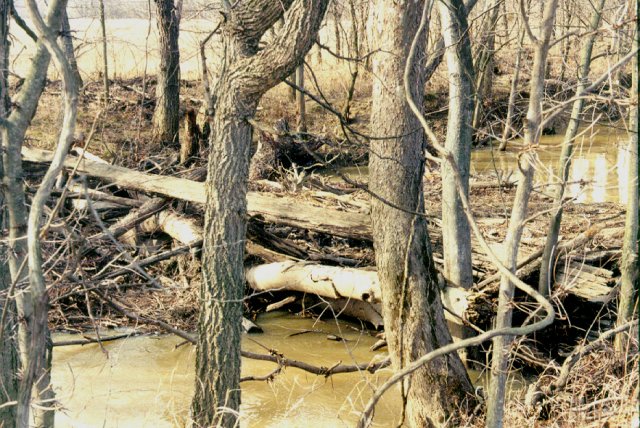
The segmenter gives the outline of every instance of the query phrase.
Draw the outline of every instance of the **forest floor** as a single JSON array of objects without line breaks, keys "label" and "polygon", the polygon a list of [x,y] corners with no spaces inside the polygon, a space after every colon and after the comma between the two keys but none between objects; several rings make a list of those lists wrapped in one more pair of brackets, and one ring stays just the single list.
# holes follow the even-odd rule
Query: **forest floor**
[{"label": "forest floor", "polygon": [[[609,346],[582,358],[568,387],[531,413],[518,399],[508,403],[510,426],[527,426],[533,423],[545,426],[629,426],[637,410],[638,359],[632,348],[629,361],[616,355]],[[177,174],[182,171],[176,165],[177,151],[160,148],[153,140],[150,122],[154,104],[153,81],[132,80],[112,82],[110,107],[104,109],[98,83],[89,83],[80,99],[77,134],[92,135],[88,151],[116,165],[165,174]],[[184,331],[194,331],[197,322],[198,292],[201,281],[199,257],[192,252],[164,261],[149,269],[163,287],[158,290],[133,276],[119,278],[115,284],[114,297],[132,311],[148,319],[160,320]],[[536,336],[520,340],[515,364],[550,380],[556,375],[554,369],[575,346],[611,327],[615,321],[615,298],[602,302],[589,302],[568,292],[557,295],[554,302],[559,310],[559,320],[550,328]],[[590,242],[571,256],[586,264],[589,254],[602,253],[601,257],[589,264],[612,273],[611,283],[612,291],[619,273],[620,228],[624,222],[624,207],[617,203],[569,204],[564,212],[561,234],[567,241],[595,225],[607,224],[609,232]],[[96,298],[86,299],[83,292],[63,297],[77,285],[56,281],[59,285],[50,290],[53,303],[50,321],[52,329],[83,333],[95,328],[134,327],[140,331],[158,331],[158,327],[139,325]],[[369,194],[355,186],[330,180],[311,168],[304,177],[284,172],[276,179],[280,186],[250,183],[252,189],[290,196],[321,207],[367,212]],[[497,246],[504,238],[516,187],[498,185],[494,175],[476,175],[472,177],[471,197],[474,213],[485,237]],[[320,234],[291,227],[267,225],[269,232],[308,251],[357,261],[356,267],[369,268],[375,264],[371,242]],[[365,165],[367,156],[366,146],[344,139],[339,119],[309,100],[307,106],[309,135],[332,143],[321,152],[325,159],[336,158],[330,166]],[[60,118],[60,85],[55,82],[49,84],[27,137],[27,146],[49,149],[53,148]],[[543,245],[548,223],[549,191],[542,185],[533,193],[529,208],[529,219],[522,240],[522,253],[533,253]],[[295,106],[286,87],[281,86],[268,93],[261,103],[257,120],[268,127],[284,117],[293,127],[296,120]],[[481,329],[491,328],[491,315],[495,312],[497,291],[495,284],[476,290],[474,312],[469,318]],[[436,225],[441,215],[441,181],[436,167],[425,175],[425,197],[427,214]],[[443,89],[425,98],[435,130],[442,137],[446,124],[447,93]],[[368,88],[359,88],[350,106],[355,127],[366,130],[369,104]],[[198,110],[201,89],[197,82],[182,82],[183,105]],[[156,236],[132,253],[134,257],[142,257],[172,245],[166,237]],[[356,204],[345,204],[336,199],[316,197],[317,184],[346,193]],[[266,304],[282,298],[281,293],[267,298],[261,297],[248,300],[246,310],[251,316],[262,310]],[[85,236],[98,229],[89,219],[69,220],[75,212],[67,211],[69,223]],[[203,215],[199,208],[174,202],[173,210],[182,210],[201,223]],[[519,296],[515,322],[523,321],[529,305],[524,296]],[[315,316],[298,303],[284,308],[304,316]],[[203,149],[202,156],[191,163],[190,170],[206,164],[206,154]],[[336,91],[324,94],[329,100],[339,100],[343,93]],[[53,254],[58,246],[53,239],[45,247]],[[492,271],[478,272],[477,282],[491,275]],[[107,223],[115,221],[120,213],[103,218]],[[436,255],[441,253],[437,237],[433,242]],[[88,269],[103,269],[86,259]],[[28,171],[27,178],[35,182],[38,178]],[[535,284],[535,273],[527,279]],[[259,262],[248,257],[247,264]]]}]

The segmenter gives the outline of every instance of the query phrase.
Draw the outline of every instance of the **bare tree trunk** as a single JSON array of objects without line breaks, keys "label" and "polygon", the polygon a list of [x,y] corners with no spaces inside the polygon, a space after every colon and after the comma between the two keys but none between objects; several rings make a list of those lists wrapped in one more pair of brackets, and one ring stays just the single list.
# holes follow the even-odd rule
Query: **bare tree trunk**
[{"label": "bare tree trunk", "polygon": [[[425,81],[429,81],[441,63],[444,57],[445,43],[443,37],[440,35],[437,40],[434,44],[433,52],[426,63],[425,68],[426,72],[425,77]],[[473,8],[476,4],[478,0],[465,0],[464,6],[468,17]]]},{"label": "bare tree trunk", "polygon": [[[329,1],[301,0],[273,2],[266,0],[249,0],[225,9],[226,19],[222,26],[226,66],[221,76],[214,119],[208,170],[203,253],[203,280],[200,296],[201,305],[198,326],[198,343],[196,359],[196,383],[191,415],[197,426],[236,427],[240,398],[240,339],[244,285],[243,256],[246,233],[247,183],[252,129],[247,120],[255,116],[258,102],[262,95],[292,73],[313,44]],[[258,43],[263,35],[283,15],[283,5],[286,10],[284,27],[270,44],[259,50]]]},{"label": "bare tree trunk", "polygon": [[100,19],[102,35],[102,43],[103,65],[103,91],[104,103],[108,104],[110,96],[108,73],[107,41],[105,16],[104,0],[99,0]]},{"label": "bare tree trunk", "polygon": [[[31,18],[39,37],[55,61],[63,76],[64,102],[64,116],[59,137],[59,142],[54,158],[33,199],[29,214],[27,235],[28,251],[29,282],[32,301],[33,316],[29,327],[31,331],[31,340],[29,348],[30,360],[24,371],[20,386],[17,414],[18,426],[29,426],[29,415],[32,390],[35,385],[37,411],[34,411],[35,427],[54,427],[54,411],[52,406],[54,395],[50,382],[51,378],[51,342],[48,327],[48,296],[44,276],[40,239],[41,235],[40,223],[43,215],[43,209],[58,175],[63,167],[65,157],[73,141],[77,111],[77,100],[78,90],[72,70],[62,50],[56,42],[58,26],[48,26],[40,16],[35,0],[28,0],[27,3]],[[66,1],[59,2],[60,14],[65,13]]]},{"label": "bare tree trunk", "polygon": [[79,88],[81,88],[84,84],[78,68],[76,57],[74,49],[73,40],[70,27],[68,15],[65,9],[63,13],[62,22],[61,28],[62,28],[61,34],[61,38],[64,46],[65,54],[68,60],[70,65],[75,79]]},{"label": "bare tree trunk", "polygon": [[[9,272],[7,244],[2,243],[0,247],[0,312],[1,316],[0,321],[0,404],[18,400],[18,377],[19,367],[16,334],[16,313],[15,302],[10,295],[11,283],[11,277]],[[10,46],[8,42],[9,30],[9,16],[11,0],[0,0],[0,120],[5,120],[9,115],[10,100],[8,89],[9,53]],[[15,406],[0,407],[0,426],[8,428],[15,426],[16,410]],[[0,189],[0,229],[5,231],[5,204],[4,189]],[[0,163],[0,177],[4,176],[3,167]],[[5,243],[8,237],[2,232],[2,239]]]},{"label": "bare tree trunk", "polygon": [[[571,166],[571,160],[574,141],[580,125],[580,116],[582,112],[584,101],[584,97],[578,97],[573,104],[570,121],[566,130],[558,165],[560,173],[560,183],[555,189],[552,212],[544,251],[542,256],[538,289],[539,293],[545,296],[550,294],[552,285],[551,280],[551,271],[555,262],[555,250],[558,240],[563,210],[563,197]],[[595,7],[588,30],[589,35],[585,41],[581,55],[581,63],[578,72],[578,83],[575,94],[581,94],[587,85],[593,47],[597,35],[596,31],[599,25],[605,0],[600,0]]]},{"label": "bare tree trunk", "polygon": [[505,120],[505,125],[502,137],[502,140],[499,147],[499,151],[505,151],[507,147],[508,141],[511,136],[512,127],[511,125],[513,114],[515,107],[515,100],[519,81],[519,77],[521,69],[521,62],[523,50],[523,42],[525,33],[523,29],[519,38],[518,48],[514,70],[514,73],[512,77],[508,102],[507,113]]},{"label": "bare tree trunk", "polygon": [[[386,336],[394,369],[398,370],[425,354],[450,342],[451,338],[446,326],[425,218],[412,212],[424,212],[422,181],[425,164],[424,158],[425,140],[422,132],[415,132],[421,125],[411,111],[402,90],[404,70],[410,47],[424,7],[431,8],[432,3],[425,5],[425,1],[408,1],[390,2],[379,0],[374,9],[374,32],[375,48],[381,51],[373,59],[373,91],[371,115],[371,134],[403,137],[371,140],[370,171],[370,190],[406,212],[373,198],[371,215],[377,268],[382,291],[383,313]],[[441,426],[447,423],[453,424],[472,387],[460,358],[455,353],[435,360],[419,370],[403,384],[403,394],[406,399],[405,413],[407,425],[412,427]],[[417,60],[410,74],[411,89],[416,100],[422,98],[425,84],[424,55],[426,36],[419,35],[421,43],[416,54]]]},{"label": "bare tree trunk", "polygon": [[[9,220],[9,265],[12,282],[23,288],[27,280],[26,270],[27,246],[26,234],[27,230],[27,213],[23,183],[21,151],[26,131],[35,113],[40,97],[45,85],[47,71],[50,60],[50,55],[42,40],[38,40],[31,67],[27,73],[24,84],[14,98],[14,104],[21,106],[12,110],[6,121],[6,126],[1,127],[3,151],[2,159],[4,172],[2,179],[5,191],[5,199]],[[31,361],[30,347],[31,341],[30,327],[33,323],[33,302],[30,291],[27,289],[16,295],[16,305],[18,317],[18,344],[21,367],[26,370]],[[67,2],[63,0],[54,0],[48,4],[47,23],[50,28],[60,28],[62,12]],[[43,411],[37,410],[36,416]]]},{"label": "bare tree trunk", "polygon": [[[449,87],[449,106],[445,147],[453,154],[467,197],[470,163],[470,156],[473,130],[469,125],[471,120],[473,105],[473,68],[466,13],[461,0],[445,0],[438,2],[443,36],[446,48],[445,55],[447,60]],[[467,289],[473,285],[473,279],[471,259],[471,244],[470,229],[457,192],[456,181],[450,166],[445,162],[442,167],[442,202],[444,274],[448,281],[455,285]]]},{"label": "bare tree trunk", "polygon": [[154,130],[154,139],[164,146],[179,147],[179,118],[180,70],[180,58],[178,42],[180,21],[180,12],[176,7],[174,0],[155,0],[157,8],[157,20],[160,50],[160,63],[157,75],[156,96],[156,104],[153,118]]},{"label": "bare tree trunk", "polygon": [[[637,293],[640,288],[639,227],[639,214],[638,210],[639,202],[639,155],[638,134],[639,130],[638,123],[638,84],[639,74],[638,53],[633,57],[632,68],[632,83],[630,105],[630,119],[628,153],[629,165],[627,183],[628,187],[627,208],[621,266],[621,282],[619,300],[617,325],[622,325],[631,320],[638,309]],[[617,352],[622,353],[626,351],[628,334],[616,336],[615,347]],[[637,51],[639,44],[638,24],[636,19],[635,32],[632,49]]]},{"label": "bare tree trunk", "polygon": [[489,13],[483,29],[476,61],[475,65],[476,75],[476,90],[475,103],[473,111],[473,115],[472,128],[478,128],[482,111],[482,103],[487,99],[491,97],[493,78],[493,60],[495,45],[495,36],[498,18],[499,18],[500,4],[503,0],[494,0],[491,4]]},{"label": "bare tree trunk", "polygon": [[[525,128],[524,152],[520,158],[520,174],[506,238],[503,244],[504,265],[514,272],[516,268],[518,251],[528,207],[534,173],[535,151],[539,143],[541,133],[542,107],[546,63],[558,0],[551,0],[545,4],[541,29],[540,40],[530,32],[524,10],[521,10],[524,25],[535,46],[534,61],[532,69],[530,96]],[[499,336],[493,339],[492,363],[486,423],[487,427],[503,427],[505,391],[512,336]],[[503,274],[500,285],[498,310],[495,329],[510,327],[512,319],[512,301],[514,293],[514,284]]]},{"label": "bare tree trunk", "polygon": [[[298,115],[297,132],[302,133],[307,132],[306,117],[306,109],[305,96],[302,91],[296,91],[296,96]],[[296,83],[300,88],[304,89],[305,85],[304,80],[304,64],[300,64],[296,69]]]}]

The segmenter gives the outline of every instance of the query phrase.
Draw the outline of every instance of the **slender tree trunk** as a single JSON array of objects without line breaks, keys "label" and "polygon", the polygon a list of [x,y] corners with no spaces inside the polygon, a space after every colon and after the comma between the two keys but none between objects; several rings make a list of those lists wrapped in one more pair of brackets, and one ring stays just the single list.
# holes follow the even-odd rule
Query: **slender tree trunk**
[{"label": "slender tree trunk", "polygon": [[[552,285],[551,280],[551,273],[555,260],[555,250],[558,240],[563,210],[563,197],[570,170],[574,141],[580,125],[580,116],[582,112],[584,101],[584,97],[579,97],[573,104],[570,121],[566,130],[558,165],[560,183],[555,189],[552,214],[550,220],[549,229],[541,261],[540,274],[538,289],[539,293],[545,296],[550,294]],[[580,94],[588,84],[588,78],[593,47],[597,35],[596,31],[599,25],[605,0],[600,0],[595,7],[588,30],[590,34],[585,41],[581,55],[581,63],[578,72],[578,85],[576,89],[576,94]]]},{"label": "slender tree trunk", "polygon": [[102,35],[102,43],[103,65],[103,95],[105,104],[108,104],[110,96],[109,81],[107,49],[107,41],[106,28],[105,15],[104,0],[100,0],[99,3],[100,19]]},{"label": "slender tree trunk", "polygon": [[[425,66],[425,81],[428,82],[431,78],[441,63],[444,57],[445,43],[443,38],[440,34],[436,43],[434,43],[433,53],[430,56]],[[467,0],[463,2],[465,7],[467,18],[478,0]]]},{"label": "slender tree trunk", "polygon": [[[252,129],[247,120],[254,117],[259,100],[264,93],[290,75],[302,61],[314,42],[329,1],[303,0],[272,2],[268,0],[247,0],[225,10],[226,18],[222,28],[226,67],[221,75],[211,137],[208,170],[203,252],[203,281],[200,293],[200,314],[198,324],[198,344],[196,358],[196,387],[191,410],[195,425],[203,427],[215,426],[236,427],[240,398],[240,339],[244,285],[243,256],[246,231],[247,187]],[[274,25],[283,14],[283,6],[286,11],[284,28],[269,45],[258,51],[258,43],[265,32]]]},{"label": "slender tree trunk", "polygon": [[[25,81],[18,94],[14,95],[14,103],[20,107],[11,110],[5,127],[1,127],[3,152],[2,157],[4,173],[2,177],[9,220],[9,265],[12,282],[23,288],[27,281],[27,271],[26,267],[27,245],[26,235],[27,229],[27,213],[23,183],[21,151],[26,131],[35,113],[41,93],[44,89],[50,58],[49,53],[42,40],[38,40],[32,64],[25,77]],[[16,295],[16,305],[18,317],[18,341],[20,364],[23,369],[28,368],[32,357],[30,353],[31,335],[29,326],[33,325],[33,301],[29,288]],[[48,4],[47,25],[52,28],[60,28],[62,11],[66,5],[65,0],[53,0]],[[42,410],[36,410],[36,416],[43,414]],[[40,379],[46,380],[46,375]],[[44,395],[53,391],[48,390]]]},{"label": "slender tree trunk", "polygon": [[154,130],[154,138],[164,146],[179,147],[179,109],[180,79],[180,58],[178,42],[180,19],[180,12],[176,7],[174,0],[155,0],[157,8],[157,20],[160,50],[160,63],[157,75],[156,96],[156,105],[153,118]]},{"label": "slender tree trunk", "polygon": [[[534,173],[535,151],[539,143],[541,133],[542,107],[546,63],[558,0],[551,0],[545,4],[540,37],[532,40],[535,46],[534,61],[532,69],[530,96],[525,128],[524,151],[519,160],[520,174],[506,238],[503,244],[505,266],[515,272],[516,267],[518,251],[528,207]],[[505,390],[511,345],[513,338],[509,336],[499,336],[493,339],[492,367],[487,410],[487,427],[503,427]],[[507,277],[503,276],[500,284],[498,309],[495,329],[511,327],[512,315],[512,301],[515,287]]]},{"label": "slender tree trunk", "polygon": [[[303,133],[307,132],[306,117],[306,108],[305,97],[304,93],[300,91],[296,91],[296,96],[298,115],[297,132]],[[304,80],[304,64],[300,64],[297,68],[295,73],[297,86],[304,89],[305,85]]]},{"label": "slender tree trunk", "polygon": [[[54,413],[53,406],[54,394],[51,384],[51,343],[48,326],[48,296],[44,277],[42,252],[40,243],[41,235],[40,223],[43,215],[43,209],[58,175],[63,167],[64,159],[73,141],[77,111],[77,100],[78,90],[73,72],[62,50],[56,41],[59,25],[53,26],[47,25],[40,15],[35,0],[26,0],[33,24],[37,31],[39,38],[55,60],[57,67],[62,72],[64,97],[64,117],[54,158],[33,199],[28,220],[27,236],[29,281],[32,303],[32,319],[29,325],[31,336],[29,347],[30,360],[28,365],[24,368],[20,384],[17,414],[18,427],[30,426],[29,419],[31,395],[35,395],[34,423],[35,427],[54,427]],[[66,1],[62,0],[58,4],[60,16],[66,9]]]},{"label": "slender tree trunk", "polygon": [[[10,295],[11,276],[9,272],[7,244],[3,243],[0,246],[0,314],[5,314],[0,321],[2,323],[0,333],[2,337],[0,341],[0,404],[18,400],[18,380],[17,376],[19,368],[16,337],[15,333],[16,325],[16,317],[15,302]],[[8,91],[9,51],[10,46],[8,42],[9,30],[9,22],[10,0],[0,0],[0,119],[6,119],[9,113],[10,99]],[[0,425],[6,428],[15,427],[16,410],[15,406],[0,407]],[[0,189],[0,229],[5,231],[5,203],[4,190]],[[0,164],[0,177],[4,176],[2,164]],[[5,243],[8,237],[3,233],[2,239]]]},{"label": "slender tree trunk", "polygon": [[[445,147],[453,154],[467,197],[470,163],[470,156],[473,130],[469,125],[471,120],[473,105],[473,68],[466,13],[461,0],[438,0],[443,38],[445,42],[449,85],[449,106]],[[448,281],[457,286],[467,289],[473,285],[473,279],[471,259],[471,248],[470,229],[458,195],[454,176],[450,166],[444,162],[442,169],[443,202],[442,206],[444,267],[444,274]]]},{"label": "slender tree trunk", "polygon": [[507,147],[508,141],[511,136],[512,127],[511,124],[515,107],[515,101],[519,81],[519,77],[521,69],[521,63],[523,47],[522,48],[525,32],[522,30],[519,40],[514,72],[511,83],[507,110],[507,114],[505,120],[505,125],[502,137],[502,140],[499,147],[499,151],[505,151]]},{"label": "slender tree trunk", "polygon": [[71,31],[68,15],[65,9],[64,13],[63,11],[62,23],[61,27],[62,31],[61,38],[64,46],[65,54],[69,62],[75,79],[79,88],[82,87],[84,83],[79,71],[76,58]]},{"label": "slender tree trunk", "polygon": [[500,4],[503,0],[494,0],[491,4],[489,14],[484,26],[476,62],[475,66],[476,72],[476,90],[475,103],[473,111],[473,117],[472,126],[475,130],[479,125],[480,119],[482,112],[482,103],[487,99],[491,97],[493,78],[493,60],[495,45],[495,36],[498,19],[499,18]]},{"label": "slender tree trunk", "polygon": [[[629,135],[628,153],[629,165],[627,182],[628,186],[627,209],[623,242],[621,269],[621,282],[618,309],[618,317],[617,324],[621,325],[631,320],[638,309],[638,303],[637,294],[640,289],[639,226],[639,179],[638,110],[638,86],[639,72],[638,53],[633,57],[632,68],[632,83],[630,104]],[[616,351],[623,354],[626,350],[628,334],[616,336],[615,345]],[[639,46],[638,22],[636,17],[635,32],[632,49],[637,50]]]},{"label": "slender tree trunk", "polygon": [[[391,3],[381,0],[376,3],[374,14],[374,32],[375,48],[381,51],[373,58],[373,91],[371,117],[371,132],[375,135],[403,136],[387,139],[371,140],[370,171],[370,190],[385,200],[407,211],[402,211],[376,199],[372,199],[372,223],[376,261],[382,292],[383,312],[386,335],[393,367],[397,370],[432,350],[451,342],[444,317],[425,218],[412,212],[424,212],[422,181],[425,164],[424,158],[425,140],[418,121],[411,111],[404,96],[403,85],[404,70],[410,47],[422,13],[425,1],[400,1]],[[472,387],[458,354],[454,353],[434,361],[418,371],[403,384],[403,392],[406,396],[406,424],[412,427],[439,426],[453,424]],[[421,41],[410,78],[414,98],[422,99],[424,88],[424,53],[426,36],[419,36]]]}]

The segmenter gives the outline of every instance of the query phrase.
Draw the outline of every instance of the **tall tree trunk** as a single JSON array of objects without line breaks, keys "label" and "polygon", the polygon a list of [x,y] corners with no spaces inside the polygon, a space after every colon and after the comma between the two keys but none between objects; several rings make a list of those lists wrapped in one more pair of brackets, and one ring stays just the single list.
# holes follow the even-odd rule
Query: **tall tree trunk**
[{"label": "tall tree trunk", "polygon": [[[384,0],[378,0],[374,12],[374,32],[375,48],[380,51],[373,59],[373,81],[371,119],[371,131],[373,135],[403,136],[371,140],[370,171],[370,190],[402,210],[389,205],[376,198],[372,199],[372,224],[376,261],[382,292],[384,324],[391,358],[395,369],[399,369],[432,350],[451,342],[438,290],[438,283],[424,216],[413,212],[424,213],[422,181],[425,164],[424,158],[425,140],[418,121],[411,111],[404,96],[403,85],[404,68],[425,1],[401,1],[390,3]],[[441,426],[454,421],[472,387],[460,358],[455,353],[435,360],[419,370],[403,384],[403,391],[406,396],[406,422],[410,427]],[[420,44],[410,78],[413,95],[416,99],[422,99],[424,91],[424,53],[426,36],[419,35]]]},{"label": "tall tree trunk", "polygon": [[157,8],[157,20],[160,50],[160,62],[157,75],[156,96],[156,104],[153,117],[154,131],[154,138],[164,146],[179,147],[179,105],[180,83],[180,58],[178,42],[180,19],[180,12],[176,7],[174,0],[155,0]]},{"label": "tall tree trunk", "polygon": [[[531,33],[523,10],[521,10],[527,31],[535,46],[534,61],[532,70],[529,105],[526,119],[524,143],[524,151],[519,162],[520,175],[506,237],[503,246],[505,266],[515,272],[519,245],[526,218],[534,173],[535,151],[539,143],[541,133],[542,107],[544,88],[545,70],[558,0],[550,0],[545,4],[539,40]],[[486,423],[488,427],[503,427],[505,391],[511,344],[513,339],[511,336],[497,336],[493,341],[492,365]],[[503,274],[500,285],[499,300],[496,322],[496,329],[510,327],[512,319],[512,301],[514,293],[514,284]]]},{"label": "tall tree trunk", "polygon": [[[445,147],[453,154],[467,197],[470,163],[470,155],[473,131],[470,125],[473,106],[473,84],[474,74],[465,8],[461,0],[444,0],[438,2],[443,37],[445,42],[449,85],[449,106]],[[444,162],[442,169],[442,202],[444,272],[447,280],[457,286],[469,289],[473,284],[473,279],[471,259],[471,248],[470,229],[457,192],[456,182],[449,164]]]},{"label": "tall tree trunk", "polygon": [[[538,288],[539,293],[545,296],[549,295],[551,291],[551,273],[555,260],[555,250],[558,240],[563,210],[563,197],[571,166],[571,159],[573,150],[574,140],[578,132],[584,101],[584,97],[578,97],[573,104],[570,121],[566,130],[558,165],[560,183],[555,189],[552,212],[545,247],[542,255]],[[582,50],[580,67],[578,71],[578,84],[576,90],[576,94],[582,93],[587,85],[593,47],[597,35],[596,31],[599,25],[605,0],[600,0],[595,7],[590,23],[588,36]]]},{"label": "tall tree trunk", "polygon": [[83,80],[80,74],[78,67],[76,58],[68,15],[66,9],[63,13],[61,29],[61,37],[63,44],[66,56],[72,69],[73,75],[76,81],[79,88],[83,86]]},{"label": "tall tree trunk", "polygon": [[102,40],[103,68],[102,72],[103,76],[103,93],[104,103],[108,104],[110,96],[109,81],[107,49],[106,21],[105,16],[104,0],[99,0],[100,24],[101,24]]},{"label": "tall tree trunk", "polygon": [[[445,44],[444,39],[441,34],[434,45],[433,52],[426,63],[425,68],[425,81],[428,82],[431,78],[441,63],[444,57]],[[478,1],[479,0],[467,0],[463,2],[465,7],[467,18]]]},{"label": "tall tree trunk", "polygon": [[[632,59],[632,83],[630,105],[628,157],[629,165],[627,183],[628,187],[627,208],[623,244],[621,268],[621,282],[619,299],[617,324],[621,325],[629,321],[638,310],[638,303],[637,294],[640,289],[639,226],[639,174],[638,115],[638,90],[639,68],[638,53]],[[628,334],[616,336],[615,348],[620,354],[626,351]],[[632,50],[637,50],[639,46],[638,22],[636,17],[635,35],[633,41]]]},{"label": "tall tree trunk", "polygon": [[[473,134],[470,124],[473,112],[474,75],[466,12],[462,0],[442,0],[438,2],[443,38],[445,42],[445,56],[447,61],[449,88],[449,106],[445,147],[452,153],[467,197],[470,193],[468,188],[470,164],[470,156]],[[473,281],[471,239],[470,228],[459,197],[455,177],[450,164],[445,161],[442,165],[442,230],[444,269],[444,275],[448,282],[466,289],[471,288]],[[465,327],[454,324],[451,330],[453,337],[460,339],[467,337],[468,333]],[[466,359],[466,350],[460,350],[461,358]]]},{"label": "tall tree trunk", "polygon": [[[0,343],[0,404],[18,400],[18,380],[17,376],[19,368],[16,337],[15,332],[16,324],[15,302],[10,295],[11,276],[9,272],[7,247],[5,243],[8,237],[3,233],[2,238],[3,242],[0,246],[0,314],[6,314],[0,322],[2,323],[0,333],[1,338]],[[9,113],[10,101],[8,90],[9,53],[10,46],[8,42],[9,30],[9,22],[10,0],[0,0],[0,119],[6,119]],[[15,426],[16,410],[15,406],[0,407],[0,426],[8,428]],[[5,204],[4,189],[0,189],[0,229],[5,231]],[[2,164],[0,164],[0,178],[4,175]]]},{"label": "tall tree trunk", "polygon": [[[196,426],[236,427],[240,398],[240,337],[244,286],[243,253],[246,233],[247,185],[252,130],[247,120],[255,116],[258,101],[264,93],[290,75],[301,62],[315,40],[329,1],[303,0],[272,2],[268,0],[247,0],[223,11],[226,17],[222,29],[226,66],[220,80],[209,155],[203,253],[203,281],[200,292],[200,314],[198,324],[198,343],[196,359],[196,384],[191,413]],[[271,43],[259,51],[258,44],[263,34],[283,15],[283,8],[288,9],[285,13],[285,24]]]},{"label": "tall tree trunk", "polygon": [[[70,65],[64,53],[56,41],[59,26],[48,26],[41,17],[35,0],[27,0],[27,4],[33,24],[37,31],[39,39],[50,53],[63,77],[64,113],[58,143],[53,160],[33,199],[29,214],[27,233],[29,284],[32,302],[32,319],[29,325],[31,332],[31,340],[29,345],[30,361],[23,371],[20,384],[17,417],[18,426],[26,427],[31,425],[29,419],[31,395],[35,395],[34,423],[36,427],[54,427],[54,412],[53,408],[54,394],[51,384],[51,341],[48,326],[48,298],[43,269],[44,262],[41,249],[41,230],[40,223],[43,216],[43,210],[55,182],[64,165],[64,159],[72,144],[76,122],[78,87]],[[60,9],[58,13],[63,14],[66,9],[67,2],[63,0],[57,5]]]}]

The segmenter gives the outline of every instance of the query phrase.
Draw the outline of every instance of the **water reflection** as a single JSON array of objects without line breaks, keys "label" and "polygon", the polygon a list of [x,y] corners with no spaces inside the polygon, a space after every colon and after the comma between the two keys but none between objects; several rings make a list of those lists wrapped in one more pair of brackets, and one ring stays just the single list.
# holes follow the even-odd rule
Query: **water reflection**
[{"label": "water reflection", "polygon": [[[569,180],[565,197],[572,197],[577,203],[602,202],[626,202],[628,161],[627,134],[606,128],[598,127],[576,139]],[[504,177],[517,177],[517,159],[520,148],[521,141],[513,141],[506,152],[486,150],[477,150],[472,153],[472,173],[493,174],[497,173]],[[536,168],[536,185],[548,184],[540,189],[545,193],[551,195],[551,185],[559,182],[558,160],[564,135],[543,136],[537,153],[538,161]]]}]

